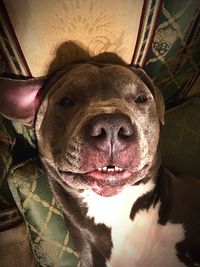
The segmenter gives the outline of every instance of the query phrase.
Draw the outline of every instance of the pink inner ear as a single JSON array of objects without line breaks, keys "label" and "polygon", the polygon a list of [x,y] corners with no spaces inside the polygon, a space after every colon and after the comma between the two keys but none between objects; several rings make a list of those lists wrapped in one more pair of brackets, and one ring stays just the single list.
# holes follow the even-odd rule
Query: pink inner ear
[{"label": "pink inner ear", "polygon": [[40,104],[39,94],[38,94],[43,84],[43,80],[39,79],[19,80],[14,80],[6,78],[0,78],[0,113],[11,120],[18,121],[26,125],[30,125],[34,119],[36,113]]},{"label": "pink inner ear", "polygon": [[37,106],[37,96],[39,89],[40,88],[34,87],[35,88],[29,87],[23,87],[25,88],[20,88],[17,90],[8,90],[6,97],[7,101],[8,101],[16,105],[22,109],[28,109],[31,107]]}]

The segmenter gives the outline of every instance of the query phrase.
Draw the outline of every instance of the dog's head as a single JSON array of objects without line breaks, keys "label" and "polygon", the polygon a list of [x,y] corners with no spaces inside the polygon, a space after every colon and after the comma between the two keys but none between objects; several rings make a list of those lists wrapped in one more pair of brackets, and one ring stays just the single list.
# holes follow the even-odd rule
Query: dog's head
[{"label": "dog's head", "polygon": [[4,78],[0,81],[3,86],[0,93],[2,104],[1,113],[10,118],[14,118],[30,124],[37,112],[35,127],[40,155],[44,165],[49,173],[50,177],[73,189],[80,190],[88,188],[103,196],[112,196],[121,191],[125,186],[134,184],[145,178],[147,173],[154,163],[156,155],[159,136],[159,119],[163,124],[164,108],[162,96],[145,72],[139,68],[130,68],[125,66],[93,63],[83,63],[69,66],[57,73],[48,83],[45,90],[47,92],[41,102],[38,94],[42,83],[40,79],[23,81],[15,81]]}]

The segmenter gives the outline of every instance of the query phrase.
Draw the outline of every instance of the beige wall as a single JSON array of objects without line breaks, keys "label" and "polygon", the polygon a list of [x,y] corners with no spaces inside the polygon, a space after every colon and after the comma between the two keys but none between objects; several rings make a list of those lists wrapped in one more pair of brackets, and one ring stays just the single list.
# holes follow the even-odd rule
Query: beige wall
[{"label": "beige wall", "polygon": [[[136,41],[143,4],[142,0],[78,0],[10,0],[6,0],[5,5],[7,9],[23,52],[33,76],[40,76],[46,74],[50,64],[54,58],[57,50],[61,45],[67,41],[74,41],[89,51],[90,55],[95,55],[104,51],[117,53],[120,56],[128,63],[131,61]],[[60,56],[56,63],[56,69],[65,62],[70,62],[76,51],[67,52],[66,49]]]}]

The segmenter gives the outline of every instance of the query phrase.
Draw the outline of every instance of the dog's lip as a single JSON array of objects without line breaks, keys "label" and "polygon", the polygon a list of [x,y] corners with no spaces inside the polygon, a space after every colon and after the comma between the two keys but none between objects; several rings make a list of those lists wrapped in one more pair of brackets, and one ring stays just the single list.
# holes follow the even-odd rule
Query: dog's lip
[{"label": "dog's lip", "polygon": [[[147,165],[140,169],[138,168],[134,169],[130,169],[126,167],[121,167],[109,165],[107,166],[95,167],[97,168],[93,169],[83,172],[76,172],[65,170],[58,168],[58,172],[62,175],[79,175],[90,176],[94,178],[99,179],[105,178],[113,175],[113,174],[120,178],[121,179],[126,178],[131,174],[133,174],[147,167]],[[105,171],[105,167],[115,169],[114,171]]]},{"label": "dog's lip", "polygon": [[94,179],[99,180],[111,181],[118,180],[124,180],[130,177],[133,173],[131,171],[123,169],[119,171],[101,171],[97,169],[83,174]]},{"label": "dog's lip", "polygon": [[97,194],[106,197],[110,197],[116,195],[123,190],[124,187],[128,185],[133,185],[137,180],[137,173],[142,173],[145,171],[146,167],[145,165],[142,169],[136,171],[131,171],[127,169],[123,169],[122,171],[114,172],[103,172],[98,170],[98,168],[94,170],[88,172],[82,173],[74,173],[72,172],[59,170],[61,176],[64,177],[64,181],[68,175],[71,176],[81,175],[81,179],[83,183],[87,185],[92,190]]},{"label": "dog's lip", "polygon": [[97,170],[92,172],[86,173],[83,177],[83,178],[89,186],[91,190],[95,192],[97,194],[104,197],[111,197],[121,192],[125,186],[133,184],[134,174],[131,172],[127,171],[123,171],[120,173],[104,173],[102,178],[102,174],[99,174]]},{"label": "dog's lip", "polygon": [[132,172],[127,169],[118,167],[117,166],[118,170],[115,169],[115,171],[105,171],[104,167],[98,167],[98,168],[91,170],[90,170],[86,172],[76,172],[66,171],[59,169],[58,168],[58,172],[62,175],[82,175],[85,177],[91,177],[98,180],[107,180],[111,179],[108,177],[115,175],[117,179],[121,179],[119,180],[127,178]]}]

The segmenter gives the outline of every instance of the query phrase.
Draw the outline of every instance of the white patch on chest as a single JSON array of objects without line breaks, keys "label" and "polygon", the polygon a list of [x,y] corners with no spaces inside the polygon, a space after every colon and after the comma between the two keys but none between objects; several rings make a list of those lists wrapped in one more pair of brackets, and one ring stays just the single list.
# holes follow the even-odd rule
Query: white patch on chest
[{"label": "white patch on chest", "polygon": [[102,197],[89,190],[82,193],[82,196],[88,207],[87,217],[93,218],[96,224],[102,223],[111,229],[112,239],[113,245],[111,257],[107,265],[113,267],[176,267],[186,266],[177,259],[175,245],[184,239],[184,230],[181,224],[172,224],[170,222],[163,226],[158,224],[158,214],[160,203],[158,203],[153,209],[152,205],[147,212],[147,210],[140,210],[135,216],[134,220],[130,220],[130,215],[133,204],[139,197],[153,189],[154,185],[151,181],[149,183],[126,188],[116,196],[110,197]]}]

